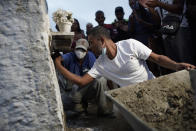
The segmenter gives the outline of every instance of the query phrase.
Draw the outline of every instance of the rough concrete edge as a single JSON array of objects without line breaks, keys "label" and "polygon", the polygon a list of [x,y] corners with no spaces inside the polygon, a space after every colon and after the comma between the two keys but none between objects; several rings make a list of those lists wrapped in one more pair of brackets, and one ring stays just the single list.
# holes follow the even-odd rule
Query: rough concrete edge
[{"label": "rough concrete edge", "polygon": [[[148,80],[134,84],[133,84],[119,88],[108,91],[106,91],[107,94],[111,94],[113,92],[120,90],[126,90],[126,88],[129,88],[137,86],[138,84],[147,83],[150,81],[156,81],[154,80],[160,79],[164,77],[173,77],[174,76],[178,77],[182,77],[182,76],[186,78],[188,78],[186,79],[190,81],[189,71],[185,70],[180,70],[182,71],[179,71],[165,75],[160,76],[155,78],[155,79]],[[178,75],[176,75],[177,72]]]},{"label": "rough concrete edge", "polygon": [[[49,62],[51,66],[51,73],[53,77],[52,79],[54,83],[54,86],[57,86],[55,87],[56,99],[57,105],[60,110],[61,111],[57,111],[58,118],[59,118],[61,123],[63,126],[63,130],[66,131],[67,129],[66,125],[66,121],[65,117],[66,117],[64,113],[62,101],[60,93],[59,85],[58,82],[55,70],[54,63],[51,57],[49,55]],[[45,0],[41,0],[42,4],[42,5],[46,5],[44,6],[42,6],[42,12],[45,12],[45,19],[44,17],[45,21],[46,27],[49,27],[47,31],[47,36],[45,36],[45,38],[47,42],[45,43],[46,45],[46,47],[49,53],[50,53],[50,48],[49,46],[51,45],[49,45],[51,37],[50,26],[50,24],[48,12],[48,8],[47,1]]]}]

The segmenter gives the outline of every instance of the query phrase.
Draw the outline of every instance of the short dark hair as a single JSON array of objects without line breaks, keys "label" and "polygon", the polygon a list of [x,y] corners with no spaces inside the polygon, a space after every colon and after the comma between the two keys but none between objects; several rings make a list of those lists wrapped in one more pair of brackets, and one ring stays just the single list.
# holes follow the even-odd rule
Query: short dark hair
[{"label": "short dark hair", "polygon": [[104,16],[104,12],[102,10],[98,10],[97,12],[96,10],[95,16],[97,16],[99,14],[103,14]]},{"label": "short dark hair", "polygon": [[119,6],[115,8],[115,13],[119,12],[124,13],[123,7]]},{"label": "short dark hair", "polygon": [[89,31],[89,35],[93,36],[97,38],[100,38],[101,36],[105,37],[109,39],[111,39],[109,30],[108,30],[105,28],[101,26],[97,26],[93,28]]}]

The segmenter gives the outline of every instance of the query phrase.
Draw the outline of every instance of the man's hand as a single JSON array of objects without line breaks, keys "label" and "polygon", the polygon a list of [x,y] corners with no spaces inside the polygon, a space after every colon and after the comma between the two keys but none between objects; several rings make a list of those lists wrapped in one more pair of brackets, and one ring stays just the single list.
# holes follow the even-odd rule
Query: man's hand
[{"label": "man's hand", "polygon": [[58,52],[53,52],[51,55],[52,59],[54,60],[58,57],[62,55]]},{"label": "man's hand", "polygon": [[56,68],[58,69],[63,76],[72,82],[80,86],[81,87],[82,87],[94,80],[94,78],[92,77],[87,73],[82,77],[75,74],[74,74],[68,70],[64,67],[62,66],[61,62],[63,61],[62,56],[60,56],[56,58],[55,61]]},{"label": "man's hand", "polygon": [[176,63],[176,71],[177,71],[185,69],[189,70],[194,69],[196,69],[196,66],[186,63]]},{"label": "man's hand", "polygon": [[150,7],[154,8],[158,6],[159,6],[159,1],[157,0],[148,0],[146,3],[147,6]]},{"label": "man's hand", "polygon": [[185,69],[189,70],[194,69],[196,68],[196,66],[186,63],[178,63],[172,60],[166,56],[160,55],[157,54],[152,52],[149,57],[148,60],[150,60],[152,62],[156,63],[161,66],[169,69],[177,71]]}]

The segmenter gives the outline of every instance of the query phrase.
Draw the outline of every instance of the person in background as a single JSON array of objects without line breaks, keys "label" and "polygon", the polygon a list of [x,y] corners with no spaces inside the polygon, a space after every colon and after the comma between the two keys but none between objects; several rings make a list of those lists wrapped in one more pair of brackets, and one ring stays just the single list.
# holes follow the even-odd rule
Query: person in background
[{"label": "person in background", "polygon": [[88,40],[91,46],[90,48],[93,52],[98,58],[91,69],[87,73],[81,77],[72,73],[61,65],[62,57],[55,59],[55,63],[56,67],[63,75],[67,79],[77,84],[81,88],[98,78],[103,76],[104,78],[109,79],[115,82],[122,87],[141,82],[149,80],[155,78],[148,68],[145,61],[149,60],[162,66],[176,71],[184,69],[193,69],[196,67],[190,64],[184,63],[178,63],[172,60],[165,56],[156,54],[150,49],[140,42],[136,40],[132,39],[123,40],[116,43],[112,41],[108,30],[101,26],[97,26],[92,29],[89,33]]},{"label": "person in background", "polygon": [[178,62],[184,62],[193,63],[191,42],[191,33],[187,19],[184,15],[185,12],[187,7],[186,6],[185,0],[148,0],[146,4],[148,6],[153,8],[158,7],[161,9],[162,19],[162,20],[169,14],[171,14],[177,16],[181,19],[180,27],[178,31],[174,36],[168,35],[163,35],[165,52],[167,56]]},{"label": "person in background", "polygon": [[99,10],[97,11],[96,11],[95,15],[95,19],[99,26],[103,26],[105,28],[110,32],[110,37],[111,35],[112,40],[114,40],[117,32],[115,30],[112,25],[113,24],[106,24],[104,23],[105,19],[104,12],[100,10]]},{"label": "person in background", "polygon": [[112,29],[116,31],[115,35],[116,33],[114,40],[114,42],[121,41],[119,40],[124,40],[130,38],[128,31],[128,20],[124,19],[124,11],[122,7],[120,6],[119,6],[115,8],[115,14],[116,18],[112,24],[114,29]]},{"label": "person in background", "polygon": [[[161,22],[158,12],[154,8],[150,8],[144,5],[138,1],[136,0],[129,0],[129,4],[131,8],[133,11],[130,17],[129,22],[129,31],[132,37],[133,38],[139,41],[149,47],[154,52],[160,54],[162,54],[160,50],[162,48],[160,48],[162,44],[161,41],[162,40],[157,38],[159,38],[158,33],[157,33],[160,26],[160,22]],[[147,61],[148,66],[155,76],[160,76],[161,74],[160,68],[158,65],[151,62]]]},{"label": "person in background", "polygon": [[[61,89],[62,98],[65,110],[72,110],[79,113],[85,111],[85,108],[86,110],[88,104],[88,100],[95,98],[97,105],[98,109],[97,112],[99,116],[102,116],[107,115],[111,113],[111,109],[109,108],[108,107],[106,98],[104,94],[104,92],[108,89],[107,85],[107,81],[105,78],[101,77],[96,79],[92,81],[88,84],[83,86],[76,84],[72,83],[72,79],[70,82],[69,78],[63,77],[64,73],[63,72],[59,73],[58,71],[58,78]],[[55,59],[58,59],[61,64],[62,68],[65,69],[74,74],[78,77],[81,77],[85,75],[92,67],[93,66],[96,59],[93,53],[89,51],[88,50],[89,44],[87,40],[85,39],[78,39],[80,40],[76,41],[76,45],[73,52],[67,53],[61,56],[59,56]],[[67,96],[65,91],[69,91],[67,90],[71,90],[69,97]]]},{"label": "person in background", "polygon": [[85,38],[85,36],[84,32],[80,27],[79,21],[78,20],[74,18],[74,23],[72,24],[71,31],[75,33],[74,36],[73,42],[71,48],[74,49],[76,44],[76,41],[82,38]]},{"label": "person in background", "polygon": [[158,12],[153,8],[148,7],[144,7],[137,1],[139,0],[129,0],[129,4],[131,8],[133,11],[131,15],[130,14],[129,23],[129,31],[132,35],[132,39],[133,38],[141,42],[147,46],[148,46],[149,40],[153,35],[156,30],[157,30],[160,25],[160,18]]},{"label": "person in background", "polygon": [[[89,31],[93,28],[93,24],[91,23],[87,23],[86,26],[86,35],[88,36]],[[87,36],[87,38],[88,38],[88,37]]]}]

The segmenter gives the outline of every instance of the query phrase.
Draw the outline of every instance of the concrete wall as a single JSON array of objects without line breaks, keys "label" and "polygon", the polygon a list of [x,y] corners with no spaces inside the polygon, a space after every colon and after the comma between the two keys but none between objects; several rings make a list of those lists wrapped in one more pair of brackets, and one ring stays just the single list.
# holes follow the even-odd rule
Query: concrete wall
[{"label": "concrete wall", "polygon": [[63,110],[59,89],[54,69],[54,66],[50,56],[48,44],[49,40],[48,33],[49,35],[49,21],[47,13],[47,5],[45,0],[0,0],[0,131],[30,131],[28,130],[36,131],[64,131]]}]

